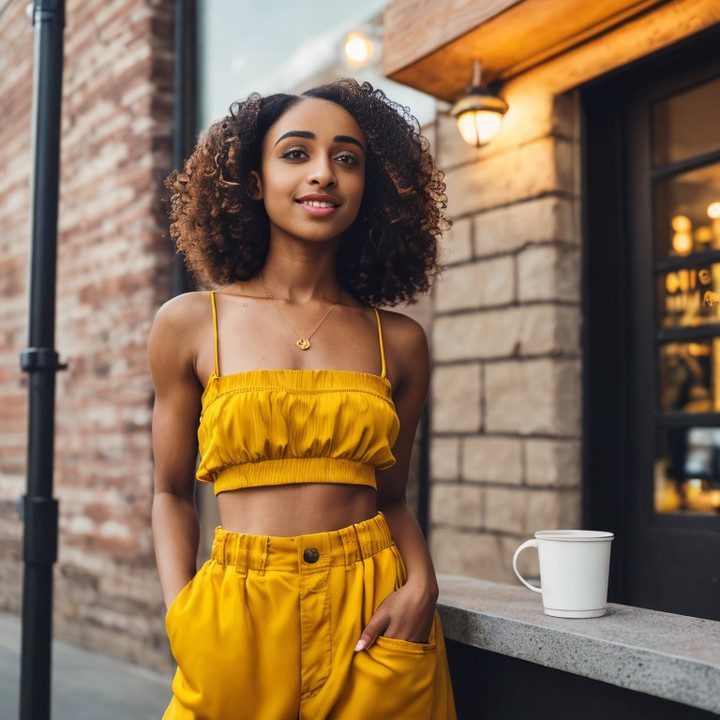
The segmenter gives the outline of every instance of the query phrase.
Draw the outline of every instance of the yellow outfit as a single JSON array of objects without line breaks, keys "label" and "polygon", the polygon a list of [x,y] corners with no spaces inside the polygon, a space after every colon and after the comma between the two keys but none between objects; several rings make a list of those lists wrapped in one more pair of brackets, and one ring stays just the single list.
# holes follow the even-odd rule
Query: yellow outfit
[{"label": "yellow outfit", "polygon": [[[161,720],[457,720],[440,616],[436,610],[427,643],[381,635],[364,651],[353,650],[361,633],[383,600],[407,582],[407,570],[381,510],[372,518],[335,530],[291,536],[276,536],[235,532],[216,525],[211,555],[170,604],[164,620],[177,668],[172,683],[173,696]],[[204,394],[200,429],[203,481],[225,481],[224,488],[296,482],[341,482],[374,485],[374,468],[396,462],[391,452],[399,426],[386,377],[381,335],[382,376],[347,370],[254,370],[221,377],[218,371],[216,307],[212,294],[216,369]]]},{"label": "yellow outfit", "polygon": [[387,377],[379,313],[375,307],[382,368],[380,375],[360,371],[327,369],[257,369],[222,375],[219,371],[217,312],[214,292],[210,292],[215,342],[215,365],[201,398],[201,412],[198,431],[198,446],[201,459],[196,475],[198,482],[213,482],[214,494],[241,487],[306,482],[350,483],[376,486],[375,470],[388,468],[396,462],[391,450],[398,435],[400,422],[392,398],[392,386]]}]

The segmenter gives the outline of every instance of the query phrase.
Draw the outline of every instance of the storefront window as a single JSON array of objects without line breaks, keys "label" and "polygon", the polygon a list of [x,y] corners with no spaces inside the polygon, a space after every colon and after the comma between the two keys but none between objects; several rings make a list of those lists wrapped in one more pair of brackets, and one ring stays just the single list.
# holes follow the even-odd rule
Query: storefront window
[{"label": "storefront window", "polygon": [[696,253],[720,248],[720,163],[716,162],[690,171],[679,173],[657,183],[655,190],[656,226],[657,249],[660,256],[683,257]]},{"label": "storefront window", "polygon": [[716,297],[720,295],[720,263],[703,263],[695,267],[687,267],[661,273],[658,279],[658,300],[659,320],[662,326],[667,328],[680,327],[688,327],[710,323],[720,322],[720,303],[715,302]]},{"label": "storefront window", "polygon": [[654,499],[655,511],[659,513],[690,513],[713,514],[720,512],[720,161],[720,132],[716,123],[697,123],[698,113],[712,117],[720,107],[720,79],[716,79],[656,102],[652,114],[652,155],[654,167],[653,209],[656,256],[658,343],[658,387],[657,406],[661,423],[657,430]]},{"label": "storefront window", "polygon": [[720,124],[714,121],[704,121],[704,118],[716,118],[720,112],[720,77],[670,96],[655,103],[652,111],[653,161],[655,165],[671,163],[698,156],[717,149],[720,145]]}]

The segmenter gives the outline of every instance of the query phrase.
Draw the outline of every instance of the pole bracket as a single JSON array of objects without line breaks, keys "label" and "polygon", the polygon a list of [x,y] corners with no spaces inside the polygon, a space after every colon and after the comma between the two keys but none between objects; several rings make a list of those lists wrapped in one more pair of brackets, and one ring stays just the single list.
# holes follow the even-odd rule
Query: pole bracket
[{"label": "pole bracket", "polygon": [[67,363],[60,362],[58,353],[50,347],[30,347],[22,350],[20,354],[21,369],[26,372],[49,371],[63,370],[67,368]]}]

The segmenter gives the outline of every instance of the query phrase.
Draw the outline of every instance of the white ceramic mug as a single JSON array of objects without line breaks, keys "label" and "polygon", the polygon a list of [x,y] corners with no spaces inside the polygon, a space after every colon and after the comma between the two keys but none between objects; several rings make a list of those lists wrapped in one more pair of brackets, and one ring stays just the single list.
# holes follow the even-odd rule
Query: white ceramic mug
[{"label": "white ceramic mug", "polygon": [[[597,617],[606,614],[611,542],[614,536],[612,532],[568,529],[564,530],[544,530],[535,532],[535,539],[527,540],[518,547],[513,556],[513,568],[518,578],[530,589],[541,594],[545,614],[558,617],[573,618]],[[518,572],[517,559],[522,550],[532,546],[537,548],[539,559],[541,587],[537,587],[527,582]]]}]

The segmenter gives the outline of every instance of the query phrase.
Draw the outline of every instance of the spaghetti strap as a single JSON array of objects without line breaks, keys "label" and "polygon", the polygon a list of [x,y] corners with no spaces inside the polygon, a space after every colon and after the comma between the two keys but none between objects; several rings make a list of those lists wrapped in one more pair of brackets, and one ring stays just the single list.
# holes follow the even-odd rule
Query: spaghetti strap
[{"label": "spaghetti strap", "polygon": [[218,340],[218,334],[217,313],[215,295],[215,291],[210,291],[210,295],[212,310],[214,342],[214,356],[215,366],[214,370],[217,377],[219,377],[219,363]]},{"label": "spaghetti strap", "polygon": [[377,320],[378,334],[379,343],[381,359],[381,372],[380,377],[385,379],[386,375],[386,365],[382,333],[380,316],[378,311],[376,307],[374,307],[375,312]]}]

